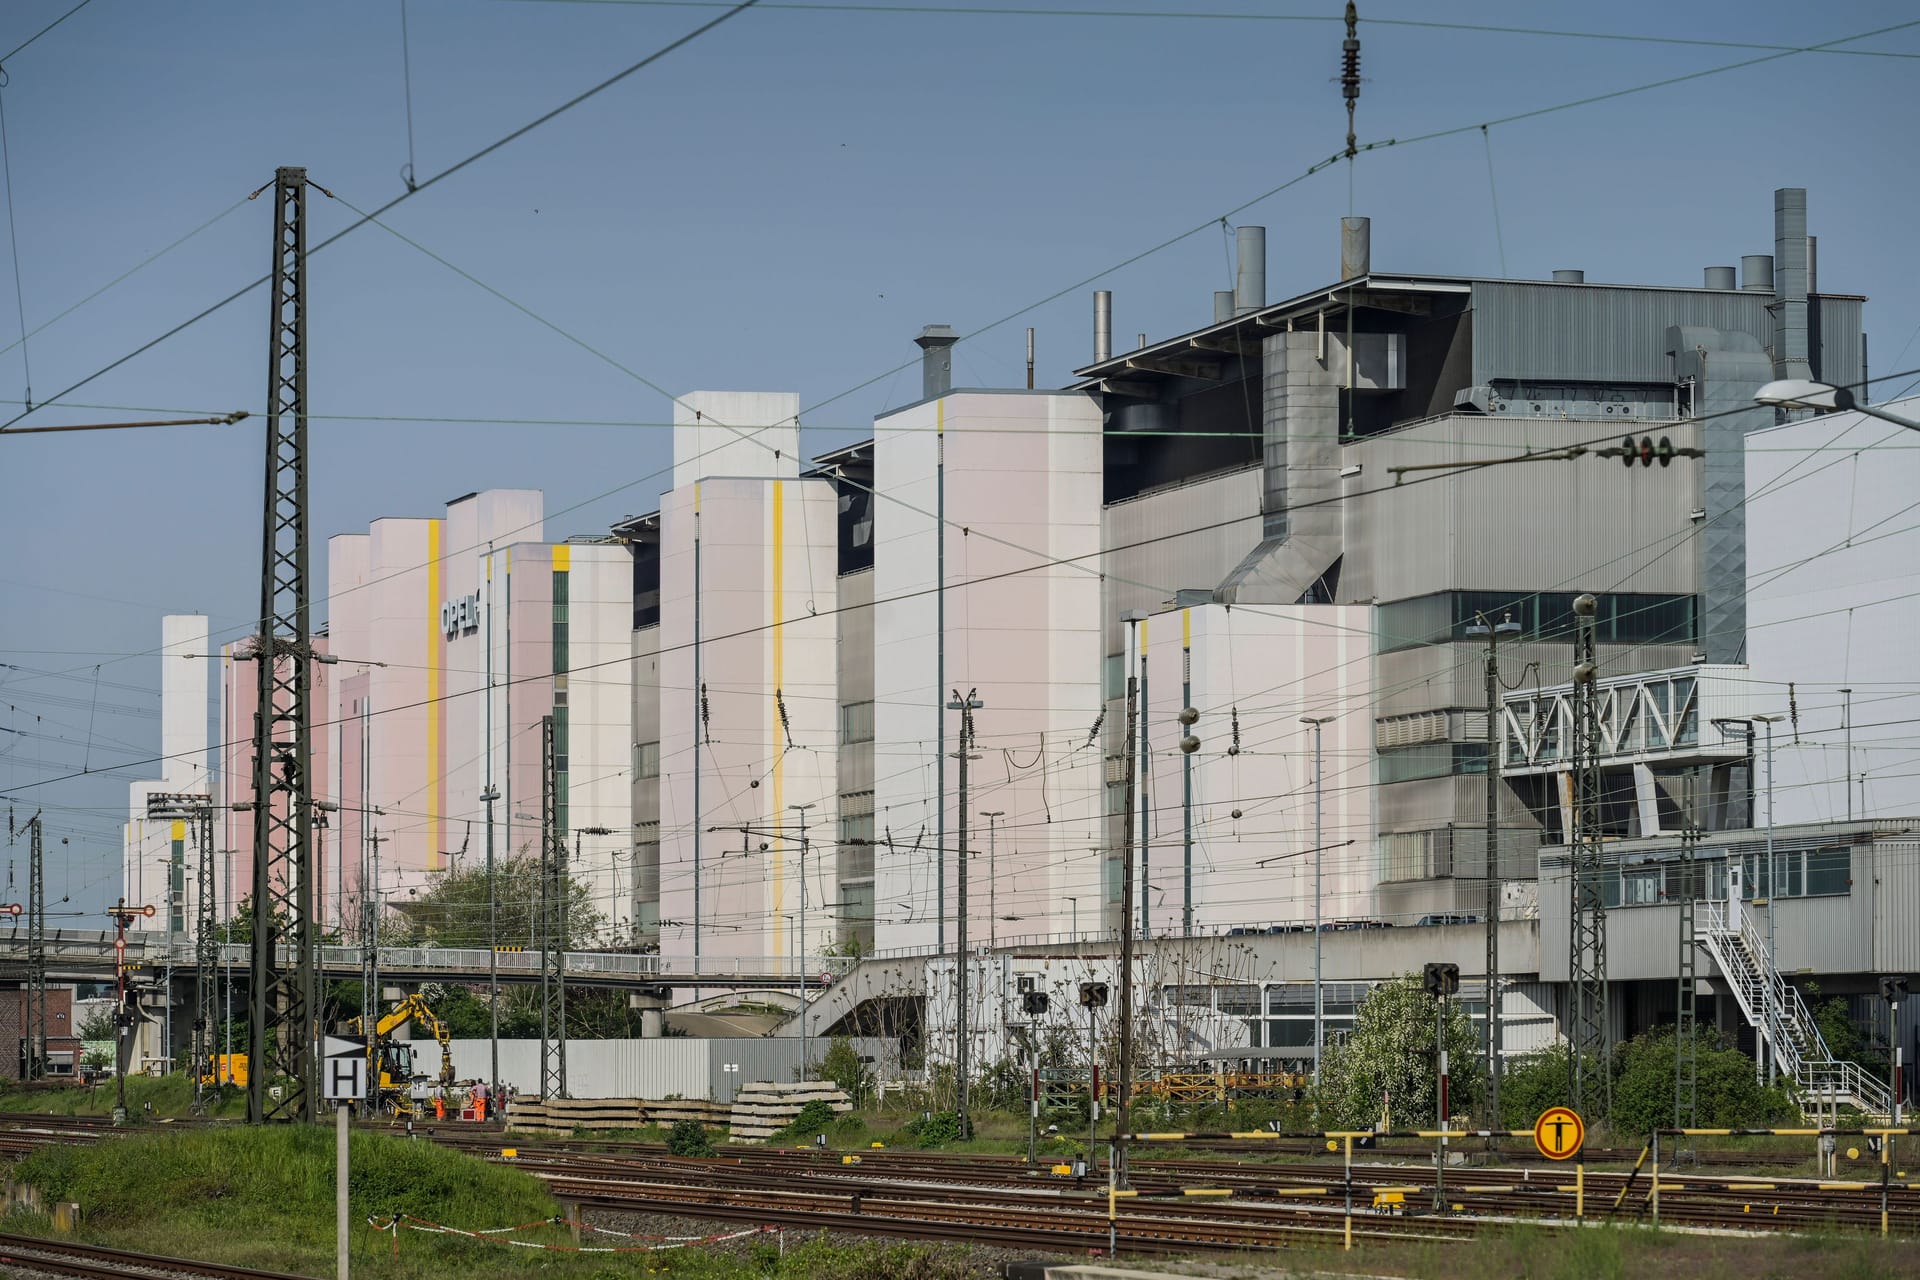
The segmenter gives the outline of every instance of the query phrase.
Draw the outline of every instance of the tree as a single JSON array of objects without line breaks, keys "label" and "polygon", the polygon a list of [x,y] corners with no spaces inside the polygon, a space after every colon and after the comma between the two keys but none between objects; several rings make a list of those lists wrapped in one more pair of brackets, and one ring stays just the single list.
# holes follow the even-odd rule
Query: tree
[{"label": "tree", "polygon": [[80,1024],[79,1037],[82,1041],[113,1040],[118,1036],[114,1021],[114,1009],[110,1006],[97,1009],[88,1015]]},{"label": "tree", "polygon": [[871,1082],[871,1075],[848,1037],[836,1036],[831,1038],[828,1049],[819,1063],[819,1074],[835,1083],[857,1106],[865,1095]]},{"label": "tree", "polygon": [[[539,859],[529,852],[497,860],[491,885],[484,865],[444,872],[432,887],[400,903],[390,903],[395,919],[383,925],[383,943],[485,949],[495,944],[538,946],[535,925],[539,909],[541,881]],[[607,918],[595,908],[588,885],[566,878],[567,911],[564,945],[571,947],[590,945],[603,931]]]},{"label": "tree", "polygon": [[[1424,992],[1419,975],[1408,975],[1376,985],[1356,1008],[1354,1028],[1343,1044],[1329,1048],[1315,1099],[1325,1121],[1356,1129],[1379,1121],[1389,1104],[1395,1128],[1432,1124],[1438,1109],[1438,1076],[1435,1057],[1435,999]],[[1457,1114],[1475,1109],[1485,1080],[1475,1027],[1458,1001],[1448,1001],[1444,1036],[1449,1054],[1450,1081],[1449,1110]]]}]

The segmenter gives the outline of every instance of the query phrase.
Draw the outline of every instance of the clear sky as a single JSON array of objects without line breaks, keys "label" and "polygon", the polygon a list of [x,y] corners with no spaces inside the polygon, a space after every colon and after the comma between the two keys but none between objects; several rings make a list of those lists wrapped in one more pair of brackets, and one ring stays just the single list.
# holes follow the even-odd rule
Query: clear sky
[{"label": "clear sky", "polygon": [[[310,348],[315,542],[383,515],[434,515],[451,496],[499,484],[544,488],[553,537],[654,508],[670,464],[669,401],[650,387],[798,390],[809,453],[858,438],[878,410],[919,397],[912,336],[930,322],[972,333],[1065,289],[1069,292],[958,347],[956,383],[1017,386],[1024,378],[1024,326],[1037,326],[1041,384],[1059,384],[1090,357],[1090,289],[1113,288],[1118,343],[1204,324],[1230,272],[1220,217],[1268,226],[1270,298],[1334,280],[1350,175],[1344,163],[1242,209],[1343,146],[1337,0],[996,0],[1049,15],[952,12],[968,3],[782,8],[768,2],[400,205],[384,222],[633,372],[617,369],[374,225],[312,258]],[[271,200],[235,205],[283,164],[303,164],[344,202],[368,211],[401,193],[409,141],[399,0],[163,5],[96,0],[5,62],[4,115],[21,301],[29,333],[203,224],[199,233],[28,339],[23,365],[10,260],[0,260],[1,418],[55,395],[260,275],[269,267]],[[1920,366],[1913,144],[1920,24],[1837,53],[1804,53],[1509,124],[1366,153],[1351,169],[1352,211],[1372,216],[1376,268],[1534,277],[1577,266],[1593,281],[1699,284],[1702,268],[1772,251],[1771,190],[1805,185],[1823,289],[1866,294],[1871,372]],[[43,803],[56,849],[49,896],[95,912],[116,893],[126,788],[157,748],[159,616],[205,611],[220,641],[249,631],[258,596],[262,438],[257,424],[0,440],[0,686],[0,784],[20,820]],[[1521,33],[1515,27],[1800,47],[1920,20],[1897,1],[1431,5],[1364,0],[1360,139],[1413,138],[1766,56],[1765,50]],[[408,0],[413,165],[426,179],[723,11],[710,5],[555,0]],[[259,289],[25,421],[82,422],[263,406],[266,300]],[[76,0],[14,0],[0,11],[0,50],[12,48],[72,8]],[[353,220],[349,207],[313,198],[314,241]],[[1494,31],[1391,25],[1437,15]],[[45,785],[86,763],[93,776]]]}]

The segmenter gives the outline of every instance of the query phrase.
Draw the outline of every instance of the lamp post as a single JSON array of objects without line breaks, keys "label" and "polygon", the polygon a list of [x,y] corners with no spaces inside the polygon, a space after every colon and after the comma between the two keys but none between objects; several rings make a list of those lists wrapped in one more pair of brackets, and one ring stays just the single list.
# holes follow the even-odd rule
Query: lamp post
[{"label": "lamp post", "polygon": [[1488,1129],[1499,1128],[1499,1096],[1501,1043],[1498,929],[1501,883],[1498,864],[1498,807],[1501,755],[1498,647],[1499,637],[1518,635],[1522,629],[1509,614],[1496,624],[1484,613],[1464,633],[1469,637],[1485,637],[1487,642],[1485,672],[1487,756],[1486,815],[1486,989],[1487,993],[1486,1050],[1488,1069]]},{"label": "lamp post", "polygon": [[799,980],[799,997],[802,1057],[800,1067],[802,1084],[809,1079],[809,1038],[806,959],[807,955],[806,908],[807,889],[806,866],[809,843],[806,813],[817,804],[811,802],[803,804],[791,804],[786,807],[798,813],[800,826],[799,927],[796,962]]},{"label": "lamp post", "polygon": [[497,900],[493,806],[500,797],[498,790],[490,783],[479,796],[485,807],[485,848],[488,907],[490,1041],[490,1073],[488,1079],[489,1107],[498,1105],[492,1101],[497,1094],[500,1080],[499,1061],[499,992],[497,926]]},{"label": "lamp post", "polygon": [[970,1030],[967,995],[969,982],[968,932],[970,908],[968,898],[968,875],[971,852],[968,847],[969,765],[974,735],[972,712],[985,705],[973,688],[963,697],[956,689],[945,708],[960,712],[961,720],[955,756],[958,761],[958,829],[957,890],[958,894],[956,972],[956,1105],[961,1137],[971,1137],[968,1111]]},{"label": "lamp post", "polygon": [[997,818],[1004,815],[1005,811],[991,811],[982,811],[981,816],[989,818],[989,897],[990,903],[989,926],[989,951],[997,950]]},{"label": "lamp post", "polygon": [[1825,411],[1855,411],[1910,430],[1920,431],[1920,423],[1859,402],[1851,389],[1805,379],[1776,380],[1763,385],[1753,397],[1758,404],[1787,409],[1809,409]]},{"label": "lamp post", "polygon": [[1776,913],[1777,878],[1774,845],[1773,756],[1773,725],[1786,718],[1781,715],[1757,715],[1747,718],[1717,718],[1713,722],[1724,734],[1731,725],[1745,726],[1751,753],[1752,727],[1756,723],[1765,725],[1766,775],[1766,857],[1767,955],[1770,977],[1767,989],[1767,1028],[1766,1043],[1760,1047],[1760,1075],[1764,1084],[1777,1069],[1777,1053],[1772,1046],[1779,1033],[1778,1012],[1773,994],[1773,982],[1777,980],[1774,921]]},{"label": "lamp post", "polygon": [[1315,766],[1314,775],[1315,800],[1314,805],[1314,1007],[1312,1080],[1316,1088],[1320,1081],[1324,1031],[1324,1008],[1322,970],[1322,876],[1323,869],[1322,812],[1322,728],[1335,718],[1330,716],[1314,717],[1300,717],[1300,723],[1313,729]]}]

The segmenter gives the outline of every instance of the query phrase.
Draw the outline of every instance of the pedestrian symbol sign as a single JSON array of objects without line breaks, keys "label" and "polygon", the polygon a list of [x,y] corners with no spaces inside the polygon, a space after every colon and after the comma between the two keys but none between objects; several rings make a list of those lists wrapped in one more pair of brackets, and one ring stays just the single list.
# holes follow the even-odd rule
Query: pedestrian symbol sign
[{"label": "pedestrian symbol sign", "polygon": [[1566,1107],[1552,1107],[1542,1113],[1536,1121],[1533,1134],[1537,1149],[1547,1159],[1559,1161],[1571,1158],[1578,1154],[1584,1142],[1584,1123],[1576,1112]]}]

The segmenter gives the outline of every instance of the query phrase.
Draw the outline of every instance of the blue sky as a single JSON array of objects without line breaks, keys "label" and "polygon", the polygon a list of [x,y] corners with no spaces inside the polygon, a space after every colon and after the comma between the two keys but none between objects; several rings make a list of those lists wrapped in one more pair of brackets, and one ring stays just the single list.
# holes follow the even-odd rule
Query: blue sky
[{"label": "blue sky", "polygon": [[[1203,12],[1337,18],[1339,2],[1158,1],[1178,18],[756,9],[401,205],[386,222],[660,387],[798,390],[811,453],[857,438],[877,411],[918,397],[912,334],[937,321],[971,333],[1276,188],[1343,145],[1338,23],[1194,16]],[[95,0],[5,64],[4,104],[23,303],[30,331],[211,218],[213,225],[39,333],[25,346],[37,401],[91,374],[267,269],[270,201],[233,206],[283,164],[299,164],[349,204],[369,210],[400,193],[408,148],[399,3],[145,5]],[[1807,186],[1823,289],[1866,294],[1872,372],[1920,365],[1911,138],[1913,59],[1810,53],[1491,128],[1500,236],[1479,132],[1372,151],[1352,167],[1353,211],[1372,216],[1374,265],[1387,270],[1501,273],[1537,277],[1573,265],[1597,281],[1699,283],[1701,267],[1771,250],[1772,188]],[[156,641],[162,612],[207,612],[222,639],[246,630],[257,600],[261,436],[258,425],[11,438],[0,458],[0,725],[34,734],[0,733],[0,786],[22,820],[37,802],[73,851],[50,884],[89,911],[112,901],[129,763],[158,749]],[[501,483],[544,488],[554,536],[654,508],[671,456],[664,397],[371,225],[312,259],[310,338],[315,538],[388,514],[436,514],[447,497]],[[408,0],[416,173],[436,173],[716,14],[712,7],[557,0]],[[1365,22],[1360,138],[1410,138],[1763,56],[1755,50],[1397,26]],[[962,344],[954,372],[962,385],[1016,385],[1023,377],[1025,325],[1037,326],[1041,383],[1059,383],[1090,356],[1089,290],[1113,288],[1119,341],[1203,324],[1229,273],[1223,232],[1214,225]],[[255,292],[27,420],[50,424],[262,406],[265,292]],[[1900,3],[1656,5],[1456,4],[1444,17],[1461,22],[1802,47],[1917,18]],[[1270,297],[1332,280],[1350,176],[1340,164],[1231,218],[1268,226]],[[72,7],[73,0],[17,0],[0,12],[0,49],[11,48]],[[1846,47],[1920,55],[1920,25]],[[19,348],[0,354],[0,402],[25,398]],[[7,265],[0,259],[0,346],[19,338]],[[1433,6],[1368,0],[1363,19],[1433,17]],[[348,223],[349,208],[315,197],[314,240]],[[1138,9],[1126,0],[1048,0],[1051,9]],[[83,763],[118,772],[36,786]]]}]

